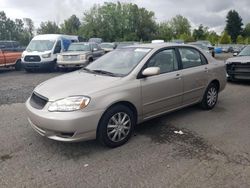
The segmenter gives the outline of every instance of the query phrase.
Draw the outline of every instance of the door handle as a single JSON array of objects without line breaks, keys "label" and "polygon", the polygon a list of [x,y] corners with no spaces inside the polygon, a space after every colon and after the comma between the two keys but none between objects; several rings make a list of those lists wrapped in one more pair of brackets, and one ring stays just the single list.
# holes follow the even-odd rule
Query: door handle
[{"label": "door handle", "polygon": [[209,70],[206,66],[205,69],[204,69],[207,74],[209,71]]},{"label": "door handle", "polygon": [[175,79],[180,80],[181,78],[181,74],[177,73]]}]

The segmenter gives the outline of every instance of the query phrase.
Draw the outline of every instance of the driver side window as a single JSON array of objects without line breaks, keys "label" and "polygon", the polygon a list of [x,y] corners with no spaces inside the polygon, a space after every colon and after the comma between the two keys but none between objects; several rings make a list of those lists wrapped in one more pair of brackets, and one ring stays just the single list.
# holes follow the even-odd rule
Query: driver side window
[{"label": "driver side window", "polygon": [[54,51],[54,54],[60,53],[61,51],[61,41],[57,41]]},{"label": "driver side window", "polygon": [[168,50],[164,50],[156,54],[152,57],[148,63],[147,67],[159,67],[160,69],[160,73],[166,73],[178,70],[178,62],[176,57],[175,50],[173,49],[166,49]]}]

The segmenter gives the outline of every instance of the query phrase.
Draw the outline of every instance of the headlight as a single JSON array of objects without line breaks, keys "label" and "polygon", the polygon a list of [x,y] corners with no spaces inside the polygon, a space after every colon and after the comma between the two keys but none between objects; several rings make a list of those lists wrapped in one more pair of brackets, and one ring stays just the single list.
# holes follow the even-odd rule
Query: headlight
[{"label": "headlight", "polygon": [[86,59],[86,55],[80,55],[80,60],[85,60]]},{"label": "headlight", "polygon": [[47,53],[49,54],[44,54],[43,53],[42,58],[50,58],[51,57],[51,53]]},{"label": "headlight", "polygon": [[231,64],[233,62],[227,61],[226,60],[226,64]]},{"label": "headlight", "polygon": [[51,104],[50,105],[48,109],[51,112],[68,112],[73,111],[80,110],[84,108],[89,104],[90,100],[90,98],[85,96],[74,96],[70,97],[62,99],[56,101]]},{"label": "headlight", "polygon": [[57,58],[57,60],[62,61],[62,55],[58,55]]}]

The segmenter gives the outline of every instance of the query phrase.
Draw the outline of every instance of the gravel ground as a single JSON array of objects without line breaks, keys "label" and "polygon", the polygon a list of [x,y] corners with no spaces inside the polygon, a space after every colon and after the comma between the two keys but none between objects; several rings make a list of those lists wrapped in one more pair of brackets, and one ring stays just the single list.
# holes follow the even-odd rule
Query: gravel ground
[{"label": "gravel ground", "polygon": [[[34,87],[41,82],[63,73],[29,73],[4,70],[0,72],[0,169],[0,188],[27,187],[122,187],[207,187],[241,187],[246,188],[250,187],[250,126],[250,117],[249,113],[250,99],[250,83],[229,83],[224,91],[220,94],[218,104],[213,111],[204,111],[195,105],[147,122],[137,126],[135,134],[127,144],[115,149],[109,149],[101,146],[95,141],[76,143],[63,143],[50,140],[40,136],[32,130],[27,121],[23,102],[27,99]],[[184,131],[183,135],[173,133],[180,130]],[[220,60],[225,58],[224,54],[219,56]]]}]

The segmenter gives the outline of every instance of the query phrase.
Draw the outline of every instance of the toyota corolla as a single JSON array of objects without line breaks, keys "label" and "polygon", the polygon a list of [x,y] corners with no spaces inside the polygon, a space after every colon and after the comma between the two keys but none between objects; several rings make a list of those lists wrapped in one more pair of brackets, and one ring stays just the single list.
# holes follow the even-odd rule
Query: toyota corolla
[{"label": "toyota corolla", "polygon": [[209,110],[215,107],[218,97],[218,93],[225,88],[226,80],[226,72],[224,63],[216,61],[209,54],[204,53],[194,46],[162,43],[163,44],[146,44],[127,47],[115,50],[103,56],[86,67],[80,70],[53,78],[38,85],[26,103],[28,115],[28,119],[32,127],[40,134],[54,140],[70,142],[77,141],[88,140],[97,138],[100,142],[110,147],[116,147],[121,145],[128,141],[136,124],[140,123],[169,112],[199,103],[205,109]]}]

